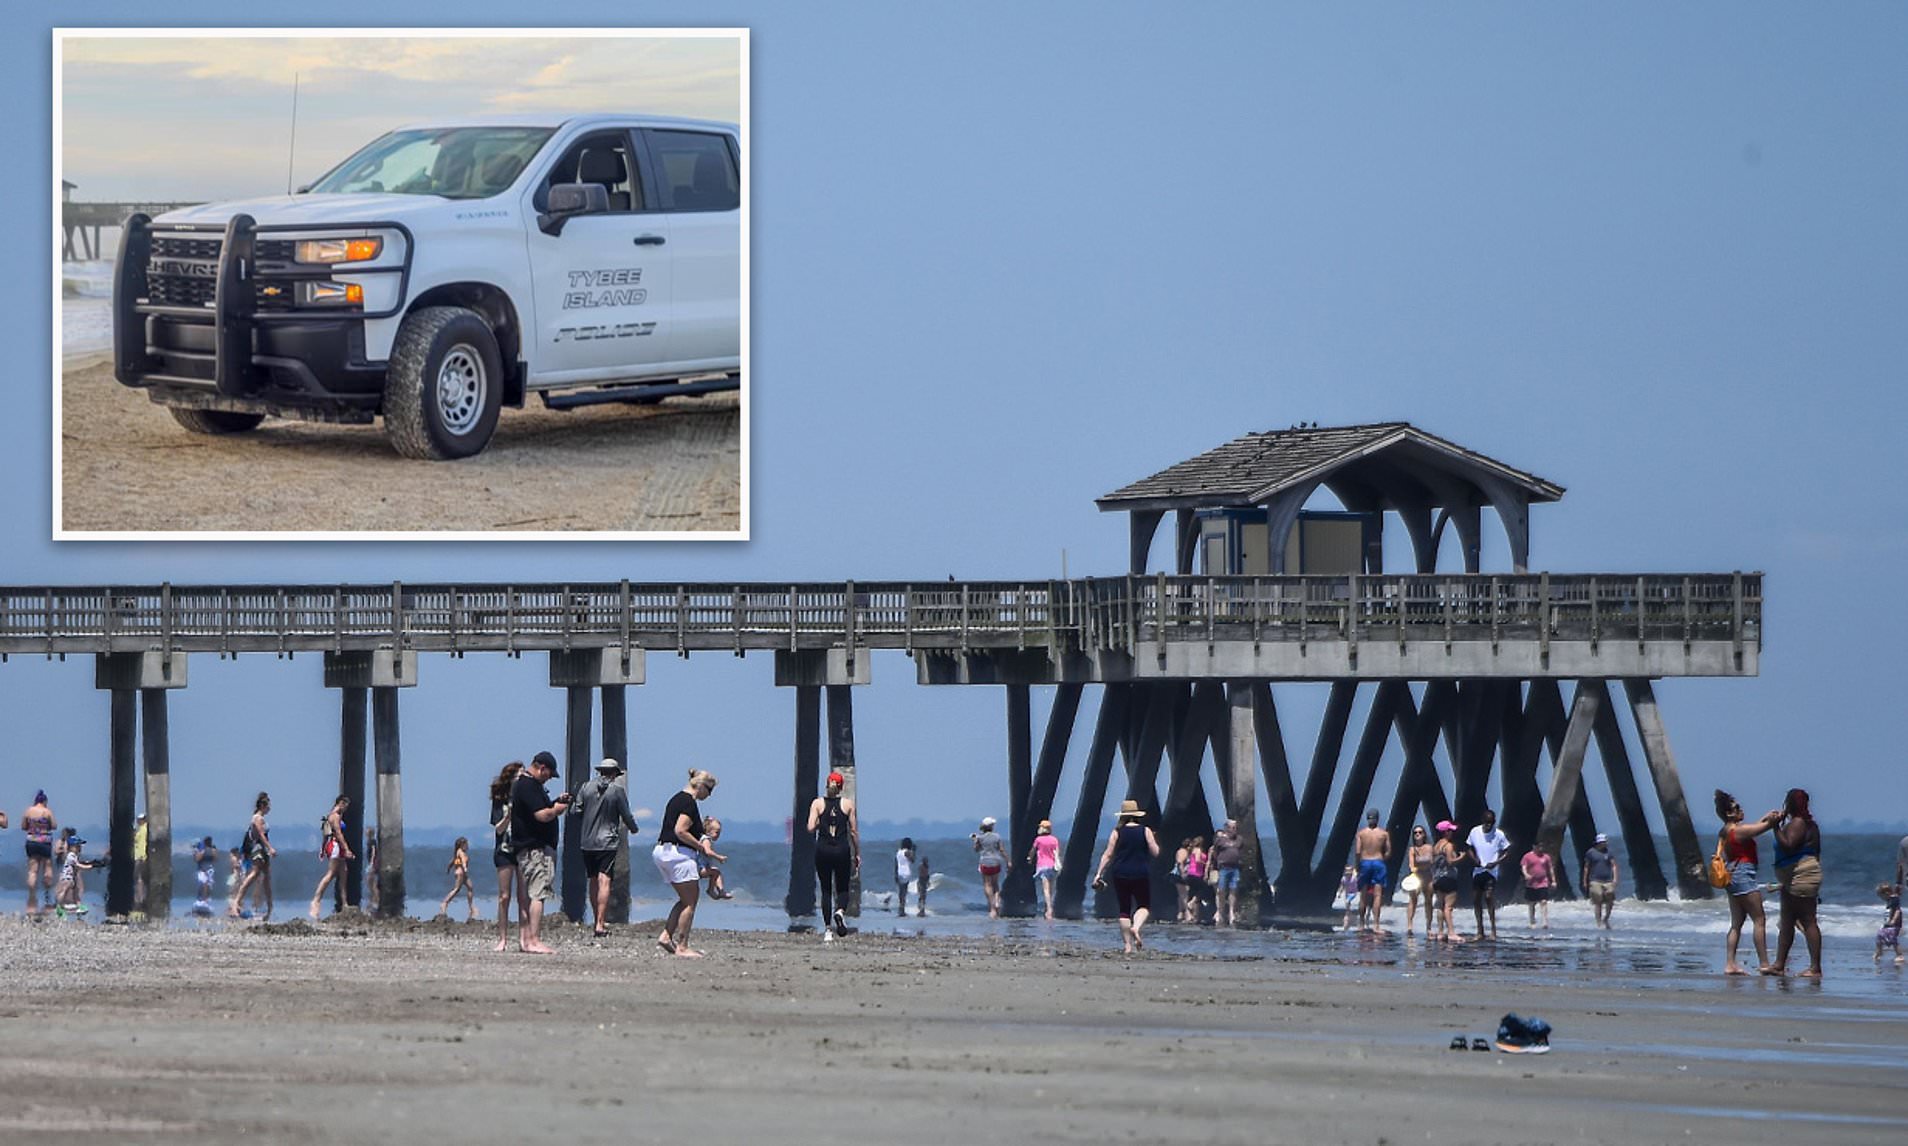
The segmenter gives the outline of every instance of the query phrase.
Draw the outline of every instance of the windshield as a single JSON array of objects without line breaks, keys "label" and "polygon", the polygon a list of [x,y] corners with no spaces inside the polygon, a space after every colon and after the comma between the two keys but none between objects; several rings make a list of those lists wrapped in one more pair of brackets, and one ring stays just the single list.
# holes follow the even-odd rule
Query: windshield
[{"label": "windshield", "polygon": [[327,193],[394,193],[438,196],[451,199],[487,198],[506,190],[551,135],[554,129],[474,127],[399,131],[378,138],[310,186],[309,191]]}]

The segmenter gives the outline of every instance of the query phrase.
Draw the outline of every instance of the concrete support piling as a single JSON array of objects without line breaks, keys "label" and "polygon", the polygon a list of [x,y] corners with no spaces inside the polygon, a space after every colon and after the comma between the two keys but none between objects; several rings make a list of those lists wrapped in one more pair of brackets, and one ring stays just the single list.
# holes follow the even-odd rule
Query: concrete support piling
[{"label": "concrete support piling", "polygon": [[1663,811],[1666,829],[1670,840],[1680,896],[1686,900],[1711,898],[1713,891],[1704,874],[1705,858],[1691,816],[1652,683],[1647,679],[1626,679],[1624,685],[1646,762]]},{"label": "concrete support piling", "polygon": [[[592,689],[586,685],[571,685],[566,690],[566,727],[563,790],[573,794],[581,790],[590,777],[593,764],[589,757],[591,739]],[[566,814],[561,819],[560,900],[563,914],[572,924],[587,920],[589,913],[588,877],[582,865],[581,817]]]},{"label": "concrete support piling", "polygon": [[1032,791],[1031,698],[1029,685],[1009,683],[1006,687],[1007,728],[1006,749],[1009,793],[1008,844],[1010,866],[1002,882],[1001,891],[1003,915],[1026,915],[1032,912],[1034,894],[1030,865],[1026,859],[1034,834],[1034,824],[1028,820]]},{"label": "concrete support piling", "polygon": [[[1215,740],[1215,761],[1225,793],[1226,816],[1237,824],[1241,849],[1241,883],[1237,898],[1238,918],[1253,927],[1262,921],[1262,892],[1265,888],[1265,875],[1256,820],[1256,747],[1257,737],[1254,689],[1250,682],[1236,681],[1225,684],[1227,711],[1227,749],[1223,754],[1218,751],[1219,740]],[[1286,797],[1289,801],[1289,777],[1287,773]]]},{"label": "concrete support piling", "polygon": [[1082,918],[1087,884],[1097,863],[1101,839],[1100,822],[1115,756],[1127,729],[1135,686],[1128,684],[1105,685],[1064,854],[1063,866],[1056,894],[1056,913],[1066,918]]},{"label": "concrete support piling", "polygon": [[1601,694],[1593,734],[1610,788],[1624,842],[1633,889],[1639,899],[1666,899],[1667,886],[1627,748],[1618,725],[1615,707],[1606,681],[1585,682]]},{"label": "concrete support piling", "polygon": [[133,844],[135,825],[137,777],[135,753],[137,710],[137,689],[113,688],[110,700],[110,732],[109,863],[107,880],[106,915],[108,920],[124,922],[133,910],[136,877]]},{"label": "concrete support piling", "polygon": [[368,727],[368,689],[364,687],[343,687],[339,690],[341,709],[340,738],[340,774],[338,792],[350,799],[350,807],[345,819],[345,842],[352,852],[346,866],[346,878],[333,884],[334,910],[361,907],[365,876],[365,820],[372,812],[366,800],[366,774]]},{"label": "concrete support piling", "polygon": [[375,687],[371,690],[372,724],[377,791],[376,837],[378,850],[378,860],[374,874],[379,891],[377,913],[380,918],[400,918],[404,917],[406,894],[398,697],[398,687]]},{"label": "concrete support piling", "polygon": [[148,688],[139,690],[141,744],[148,823],[146,896],[142,907],[149,919],[162,920],[169,917],[173,887],[167,696],[163,689]]},{"label": "concrete support piling", "polygon": [[[1080,683],[1057,686],[1028,791],[1024,812],[1016,805],[1011,826],[1012,845],[1016,850],[1016,866],[1010,873],[1005,894],[1010,905],[1024,902],[1029,911],[1044,909],[1044,904],[1037,902],[1038,892],[1033,883],[1032,865],[1022,862],[1030,850],[1040,821],[1049,819],[1084,688]],[[1055,891],[1056,915],[1061,897],[1057,885]],[[1093,834],[1092,827],[1085,827],[1088,836]]]},{"label": "concrete support piling", "polygon": [[[842,797],[851,800],[856,799],[856,768],[852,692],[852,685],[831,683],[825,686],[826,718],[829,770],[843,775]],[[861,868],[857,867],[852,871],[847,915],[854,917],[861,916]]]},{"label": "concrete support piling", "polygon": [[794,784],[791,818],[790,874],[785,906],[792,930],[809,924],[815,916],[818,888],[814,864],[814,838],[806,827],[809,808],[819,794],[820,762],[821,686],[799,684],[795,687],[796,709],[795,719]]},{"label": "concrete support piling", "polygon": [[[599,690],[602,723],[601,736],[601,756],[616,760],[624,766],[625,772],[621,781],[626,787],[635,770],[631,759],[627,720],[626,686],[618,684],[605,684]],[[605,919],[607,924],[624,925],[630,921],[630,841],[627,833],[619,833],[619,843],[613,868]]]},{"label": "concrete support piling", "polygon": [[[1602,695],[1601,688],[1585,687],[1580,683],[1574,698],[1570,715],[1554,765],[1552,781],[1537,835],[1538,845],[1553,855],[1560,854],[1562,835],[1566,823],[1574,814],[1576,802],[1582,796],[1581,777],[1583,762],[1592,737]],[[1572,866],[1567,858],[1564,867]]]}]

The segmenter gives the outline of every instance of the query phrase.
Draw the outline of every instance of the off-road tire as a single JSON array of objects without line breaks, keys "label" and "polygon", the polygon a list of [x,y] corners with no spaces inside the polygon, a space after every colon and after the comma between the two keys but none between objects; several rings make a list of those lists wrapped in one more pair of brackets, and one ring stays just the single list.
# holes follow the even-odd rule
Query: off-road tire
[{"label": "off-road tire", "polygon": [[[485,320],[477,312],[461,307],[425,307],[408,315],[399,329],[388,364],[383,401],[384,431],[393,448],[402,456],[427,460],[448,460],[472,456],[484,450],[493,435],[501,408],[503,374],[495,337]],[[442,402],[442,376],[450,359],[475,364],[478,392],[468,405],[447,411]],[[446,422],[461,412],[467,421],[462,427]]]},{"label": "off-road tire", "polygon": [[169,412],[178,424],[194,433],[218,436],[225,436],[252,431],[263,422],[265,415],[230,411],[176,407],[169,407]]}]

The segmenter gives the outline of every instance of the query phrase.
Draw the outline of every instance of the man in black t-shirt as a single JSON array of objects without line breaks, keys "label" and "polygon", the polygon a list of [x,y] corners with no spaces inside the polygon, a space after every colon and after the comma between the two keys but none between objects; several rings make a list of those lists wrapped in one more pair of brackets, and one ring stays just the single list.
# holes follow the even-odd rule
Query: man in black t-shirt
[{"label": "man in black t-shirt", "polygon": [[540,931],[544,902],[553,897],[556,849],[558,844],[558,820],[571,803],[571,794],[564,793],[552,800],[543,788],[556,774],[556,760],[550,752],[539,751],[511,788],[511,841],[520,875],[519,890],[520,919],[519,946],[524,953],[551,954],[554,950],[541,942]]}]

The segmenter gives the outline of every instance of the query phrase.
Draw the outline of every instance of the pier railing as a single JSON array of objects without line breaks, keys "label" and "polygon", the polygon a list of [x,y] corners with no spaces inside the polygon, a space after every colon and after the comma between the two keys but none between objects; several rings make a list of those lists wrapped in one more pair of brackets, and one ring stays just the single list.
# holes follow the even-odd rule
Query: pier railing
[{"label": "pier railing", "polygon": [[618,647],[677,651],[838,648],[1119,650],[1134,653],[1175,642],[1538,642],[1725,642],[1761,647],[1761,574],[1541,574],[1185,577],[1150,575],[1080,580],[767,584],[286,585],[0,588],[0,653],[346,651],[382,648],[454,652],[507,652]]}]

